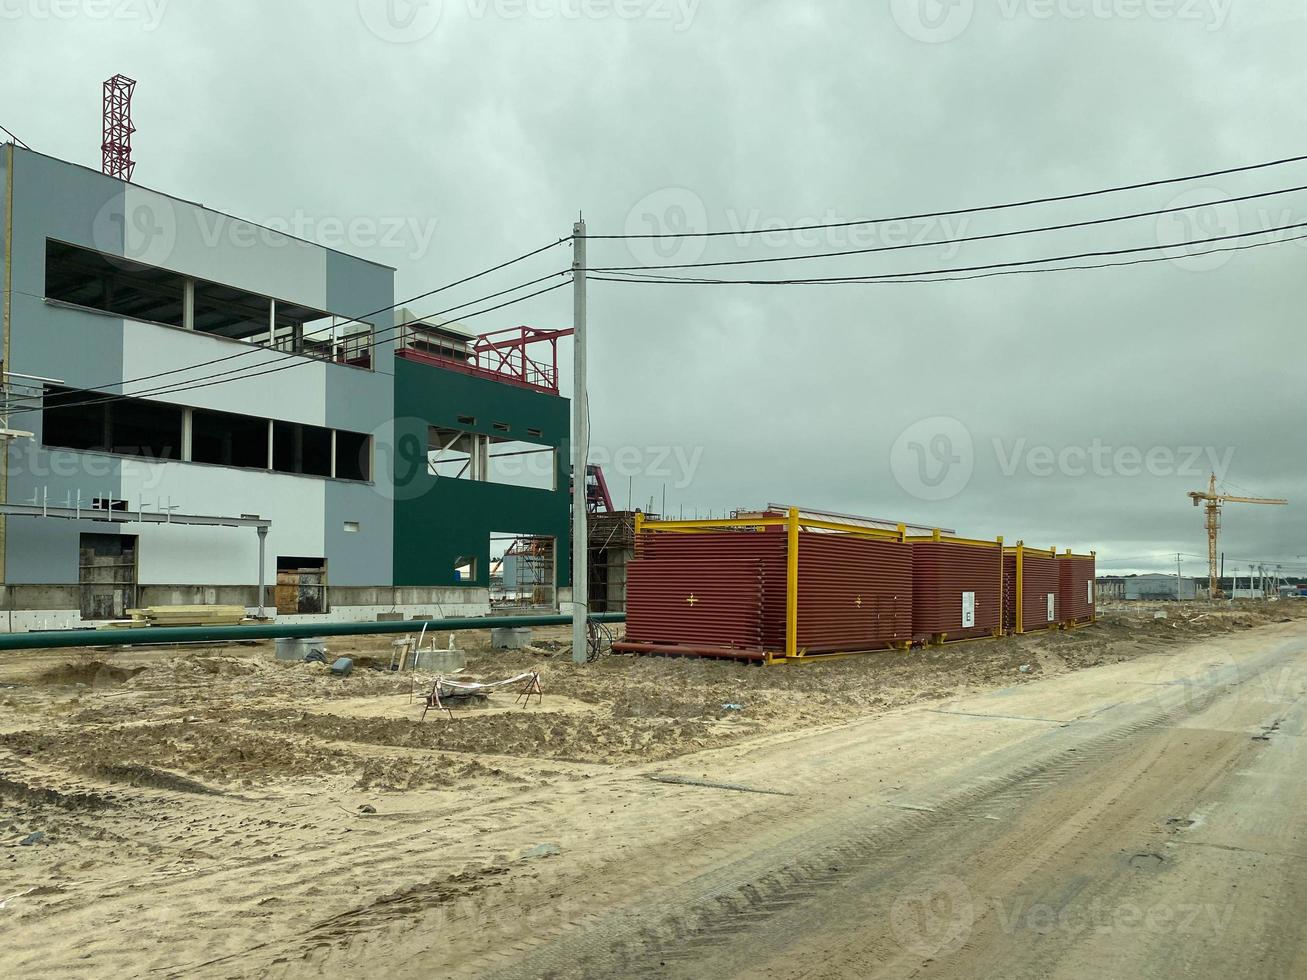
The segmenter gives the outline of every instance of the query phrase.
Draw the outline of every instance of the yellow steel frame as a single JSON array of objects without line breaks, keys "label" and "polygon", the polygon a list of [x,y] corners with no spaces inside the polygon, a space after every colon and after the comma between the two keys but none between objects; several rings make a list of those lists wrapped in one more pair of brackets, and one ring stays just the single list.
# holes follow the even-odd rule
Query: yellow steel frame
[{"label": "yellow steel frame", "polygon": [[[810,656],[798,648],[798,557],[801,531],[828,531],[862,538],[907,543],[906,525],[901,524],[894,530],[874,528],[828,520],[807,518],[796,508],[790,508],[785,516],[661,521],[646,521],[643,514],[636,513],[635,530],[637,540],[642,533],[700,533],[722,530],[761,530],[768,527],[785,527],[787,535],[787,583],[785,648],[783,652],[767,653],[764,663],[773,664],[851,656],[856,652],[826,654]],[[900,645],[903,650],[911,647],[909,643]]]}]

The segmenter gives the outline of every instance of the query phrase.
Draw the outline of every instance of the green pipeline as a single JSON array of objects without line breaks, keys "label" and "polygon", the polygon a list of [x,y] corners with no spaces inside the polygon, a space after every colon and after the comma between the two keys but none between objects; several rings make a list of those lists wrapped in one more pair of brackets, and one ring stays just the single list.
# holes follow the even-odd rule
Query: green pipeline
[{"label": "green pipeline", "polygon": [[[236,642],[277,638],[300,638],[419,633],[425,628],[427,632],[441,632],[503,628],[570,625],[573,617],[566,615],[526,615],[355,623],[273,624],[209,627],[155,627],[0,634],[0,651],[87,647],[172,644],[206,642]],[[590,621],[605,623],[626,621],[623,612],[589,615]]]}]

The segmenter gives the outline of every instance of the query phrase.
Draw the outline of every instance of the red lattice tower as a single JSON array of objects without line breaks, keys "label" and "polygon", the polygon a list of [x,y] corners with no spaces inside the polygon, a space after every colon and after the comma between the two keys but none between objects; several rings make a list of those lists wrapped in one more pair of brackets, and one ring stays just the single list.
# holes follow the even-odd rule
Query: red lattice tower
[{"label": "red lattice tower", "polygon": [[131,140],[135,130],[131,120],[131,104],[136,82],[122,74],[118,74],[104,82],[103,111],[102,169],[104,174],[128,181],[132,179],[135,164],[131,157]]}]

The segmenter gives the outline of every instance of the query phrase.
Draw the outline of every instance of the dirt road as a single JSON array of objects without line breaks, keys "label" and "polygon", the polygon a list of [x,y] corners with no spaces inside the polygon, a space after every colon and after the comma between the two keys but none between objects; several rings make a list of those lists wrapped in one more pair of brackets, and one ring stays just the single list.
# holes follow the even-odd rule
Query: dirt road
[{"label": "dirt road", "polygon": [[[663,761],[617,767],[555,762],[548,772],[522,773],[512,791],[479,782],[458,795],[391,794],[373,815],[348,814],[320,785],[205,796],[202,787],[137,786],[132,805],[169,807],[164,829],[187,851],[141,853],[112,799],[72,811],[87,835],[86,872],[14,917],[0,910],[1,957],[11,975],[666,977],[1307,977],[1302,911],[1307,905],[1307,797],[1300,737],[1307,719],[1307,623],[1295,620],[996,690],[893,709],[862,720],[747,740]],[[113,795],[90,783],[82,789],[90,802]]]},{"label": "dirt road", "polygon": [[[487,972],[508,976],[1017,977],[1290,977],[1307,975],[1302,909],[1307,906],[1307,794],[1301,749],[1307,687],[1307,635],[1297,624],[1157,657],[877,720],[679,768],[691,776],[795,794],[779,796],[690,787],[648,789],[633,799],[627,783],[597,789],[594,831],[557,827],[553,834],[586,865],[587,838],[626,854],[601,874],[579,868],[500,906],[505,916],[526,918],[530,926],[500,936],[495,954],[477,959],[477,935],[465,933],[408,960],[396,942],[391,962],[402,969]],[[623,808],[620,820],[601,812],[604,798]]]}]

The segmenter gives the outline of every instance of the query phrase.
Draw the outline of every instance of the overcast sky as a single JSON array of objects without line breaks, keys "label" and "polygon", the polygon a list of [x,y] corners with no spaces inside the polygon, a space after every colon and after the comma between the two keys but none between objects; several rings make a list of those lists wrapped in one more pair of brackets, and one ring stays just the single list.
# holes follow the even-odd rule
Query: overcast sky
[{"label": "overcast sky", "polygon": [[[1198,203],[1192,212],[994,242],[721,270],[722,277],[811,277],[957,267],[1093,250],[1158,245],[1307,221],[1307,192],[1218,207],[1211,200],[1307,184],[1307,164],[996,214],[788,235],[743,235],[746,230],[961,208],[1190,174],[1306,153],[1307,12],[1291,0],[644,0],[290,0],[283,2],[164,0],[0,0],[0,122],[39,151],[98,168],[101,81],[119,71],[136,78],[136,182],[254,220],[271,222],[398,269],[399,294],[413,295],[567,235],[581,210],[593,235],[659,231],[742,231],[713,241],[590,242],[591,267],[755,258],[934,240]],[[765,287],[593,283],[590,287],[592,438],[620,505],[667,501],[673,515],[790,502],[1099,552],[1103,568],[1175,570],[1174,553],[1206,554],[1201,515],[1186,498],[1215,465],[1232,486],[1293,499],[1290,508],[1228,506],[1222,546],[1231,558],[1294,561],[1307,553],[1307,400],[1303,396],[1307,241],[1231,253],[1123,268],[942,283]],[[468,323],[473,327],[571,325],[568,288]],[[567,245],[452,295],[451,305],[570,265]]]}]

